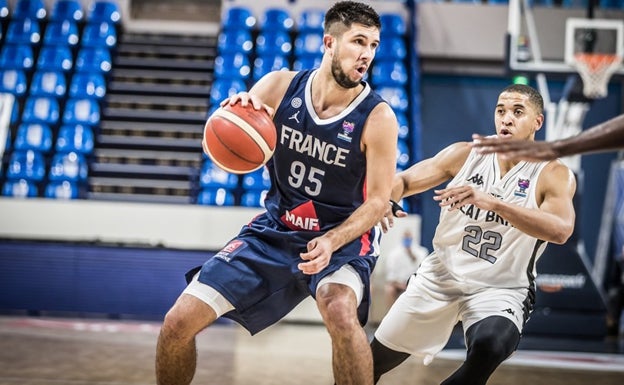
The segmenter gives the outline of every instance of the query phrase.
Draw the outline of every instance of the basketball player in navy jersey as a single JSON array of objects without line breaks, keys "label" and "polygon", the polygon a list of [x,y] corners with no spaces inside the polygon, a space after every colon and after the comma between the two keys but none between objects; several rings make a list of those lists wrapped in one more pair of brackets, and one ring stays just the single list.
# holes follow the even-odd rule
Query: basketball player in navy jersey
[{"label": "basketball player in navy jersey", "polygon": [[272,115],[277,129],[278,143],[273,157],[267,164],[272,184],[265,201],[266,212],[256,217],[218,253],[201,267],[187,274],[188,286],[165,317],[157,344],[156,371],[158,384],[190,384],[196,367],[195,336],[221,316],[234,319],[253,335],[277,322],[308,296],[313,296],[331,338],[334,376],[337,384],[373,385],[372,357],[367,337],[362,327],[367,320],[370,298],[370,276],[379,254],[380,229],[377,225],[387,210],[395,170],[398,123],[392,109],[363,80],[380,42],[380,22],[378,14],[367,4],[346,1],[336,3],[326,12],[324,38],[324,55],[319,69],[296,72],[273,72],[260,79],[250,90],[233,96],[221,104],[251,104],[257,109],[264,108]]},{"label": "basketball player in navy jersey", "polygon": [[[467,348],[467,358],[460,368],[444,381],[443,385],[483,385],[498,366],[515,350],[535,300],[536,263],[549,241],[562,245],[572,234],[575,216],[572,200],[576,187],[573,173],[559,160],[537,163],[504,161],[495,154],[481,155],[471,148],[471,142],[459,142],[449,146],[433,157],[419,162],[396,176],[393,185],[392,198],[395,202],[404,197],[425,191],[449,180],[448,186],[435,190],[435,199],[442,208],[433,241],[433,252],[423,260],[417,274],[411,277],[406,291],[398,299],[381,322],[371,343],[374,361],[375,381],[413,354],[428,364],[445,345],[458,321],[462,322]],[[494,114],[497,136],[531,141],[544,122],[542,96],[534,89],[524,85],[511,85],[500,93]],[[406,215],[394,207],[398,217]]]}]

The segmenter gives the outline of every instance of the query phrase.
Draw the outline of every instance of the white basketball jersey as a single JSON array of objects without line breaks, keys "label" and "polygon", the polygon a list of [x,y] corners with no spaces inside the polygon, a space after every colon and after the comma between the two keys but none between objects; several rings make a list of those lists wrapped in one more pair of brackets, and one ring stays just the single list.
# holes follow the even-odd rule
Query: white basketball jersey
[{"label": "white basketball jersey", "polygon": [[[448,211],[448,207],[441,208],[440,220],[433,240],[434,256],[439,258],[453,276],[460,282],[482,286],[505,288],[527,288],[534,283],[536,274],[535,265],[548,243],[530,236],[518,230],[494,212],[480,209],[473,205],[467,205],[458,210]],[[467,160],[457,175],[449,182],[448,186],[470,185],[477,189],[487,192],[509,203],[528,208],[537,208],[535,193],[539,176],[546,162],[536,163],[520,162],[502,177],[496,154],[481,155],[472,150]]]}]

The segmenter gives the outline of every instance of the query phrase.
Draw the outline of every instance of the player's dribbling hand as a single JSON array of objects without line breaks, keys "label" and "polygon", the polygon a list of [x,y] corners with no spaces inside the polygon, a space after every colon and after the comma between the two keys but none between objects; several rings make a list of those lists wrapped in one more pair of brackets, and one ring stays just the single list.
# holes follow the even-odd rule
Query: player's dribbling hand
[{"label": "player's dribbling hand", "polygon": [[305,274],[310,275],[318,273],[328,265],[332,254],[332,246],[330,240],[319,237],[311,240],[307,245],[307,252],[303,253],[300,253],[300,258],[307,262],[298,263],[298,268]]},{"label": "player's dribbling hand", "polygon": [[220,103],[221,108],[227,104],[234,105],[239,102],[244,107],[251,103],[255,110],[265,109],[269,115],[269,116],[273,117],[274,113],[275,112],[273,108],[265,104],[255,95],[251,94],[247,92],[240,92],[227,98]]}]

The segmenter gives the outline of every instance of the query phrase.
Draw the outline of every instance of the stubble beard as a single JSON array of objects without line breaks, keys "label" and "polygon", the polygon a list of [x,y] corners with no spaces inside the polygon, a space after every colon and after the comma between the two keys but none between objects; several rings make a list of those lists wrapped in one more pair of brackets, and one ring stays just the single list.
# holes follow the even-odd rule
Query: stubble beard
[{"label": "stubble beard", "polygon": [[351,89],[356,87],[360,85],[360,82],[351,80],[343,70],[342,70],[340,61],[338,58],[338,51],[332,60],[332,64],[331,68],[333,77],[337,84],[342,87],[346,89]]}]

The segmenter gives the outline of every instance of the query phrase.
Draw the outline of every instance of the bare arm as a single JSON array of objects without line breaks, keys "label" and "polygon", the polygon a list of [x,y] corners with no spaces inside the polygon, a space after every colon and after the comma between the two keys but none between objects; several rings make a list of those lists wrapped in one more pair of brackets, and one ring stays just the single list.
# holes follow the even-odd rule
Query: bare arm
[{"label": "bare arm", "polygon": [[306,274],[314,274],[326,267],[333,252],[347,243],[357,238],[376,225],[383,216],[388,206],[392,182],[396,167],[396,156],[398,124],[395,115],[387,104],[381,103],[373,110],[367,121],[364,131],[362,142],[366,156],[366,186],[367,196],[365,202],[358,208],[341,224],[323,235],[312,240],[308,244],[308,252],[301,254],[301,258],[307,261],[299,264],[300,270]]},{"label": "bare arm", "polygon": [[592,127],[578,134],[571,137],[550,142],[533,142],[521,140],[511,140],[494,137],[483,137],[479,135],[473,135],[473,146],[481,153],[489,153],[496,152],[508,159],[535,161],[551,160],[561,157],[578,154],[601,152],[620,149],[624,149],[624,114]]}]

